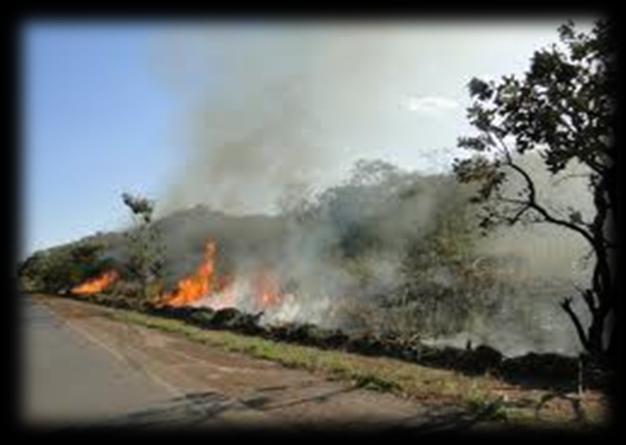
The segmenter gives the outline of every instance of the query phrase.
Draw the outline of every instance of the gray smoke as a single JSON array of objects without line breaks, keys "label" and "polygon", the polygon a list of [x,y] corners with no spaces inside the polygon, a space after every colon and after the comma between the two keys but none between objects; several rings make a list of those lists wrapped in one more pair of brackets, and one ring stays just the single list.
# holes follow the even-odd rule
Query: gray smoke
[{"label": "gray smoke", "polygon": [[[419,146],[422,132],[432,141],[448,140],[440,135],[454,130],[448,122],[431,119],[416,123],[414,112],[464,112],[456,101],[467,97],[461,80],[454,92],[429,89],[432,79],[447,73],[437,73],[432,61],[439,61],[442,53],[465,58],[464,35],[481,30],[480,25],[462,26],[456,23],[380,24],[257,25],[248,23],[237,26],[213,24],[204,28],[186,28],[168,33],[159,47],[168,59],[159,67],[175,90],[179,91],[191,111],[183,116],[178,141],[185,164],[175,177],[161,208],[164,213],[202,203],[217,209],[240,214],[276,212],[276,202],[286,188],[306,184],[320,190],[343,179],[352,163],[358,158],[388,157],[387,151],[399,149],[427,168],[436,169],[448,164],[453,154],[441,148],[442,144],[432,147]],[[415,102],[415,95],[429,97],[424,104]],[[519,38],[519,28],[514,28],[509,38]],[[439,49],[432,47],[433,38],[438,42]],[[488,35],[479,38],[493,42]],[[496,27],[495,32],[508,30]]]},{"label": "gray smoke", "polygon": [[[552,351],[574,355],[580,351],[581,347],[570,319],[558,304],[565,297],[574,297],[574,306],[584,323],[588,321],[588,314],[576,288],[589,285],[591,265],[589,247],[579,234],[545,223],[531,223],[512,227],[505,226],[495,230],[479,244],[476,252],[502,258],[515,257],[521,260],[511,271],[510,280],[514,287],[500,297],[506,302],[493,318],[480,321],[467,332],[448,340],[453,344],[462,345],[470,338],[476,344],[482,342],[490,344],[512,355],[533,351],[547,352]],[[533,152],[518,159],[518,163],[530,173],[535,183],[539,202],[557,217],[567,219],[571,208],[580,211],[584,220],[590,221],[594,210],[592,198],[587,187],[588,170],[582,165],[573,163],[557,175],[550,174],[540,158]],[[517,175],[513,174],[505,187],[507,196],[513,196],[524,184]]]},{"label": "gray smoke", "polygon": [[335,166],[333,152],[337,150],[338,127],[344,132],[355,133],[346,127],[359,123],[360,118],[354,95],[357,91],[372,90],[368,82],[377,77],[375,73],[368,74],[369,57],[378,51],[366,41],[353,42],[342,38],[341,33],[310,30],[295,32],[289,29],[267,30],[245,27],[236,29],[218,29],[195,36],[203,42],[202,50],[195,53],[194,57],[207,58],[207,64],[219,65],[219,71],[208,70],[205,74],[214,77],[208,81],[210,91],[202,91],[202,100],[195,103],[186,132],[191,136],[183,141],[191,150],[183,175],[176,182],[166,202],[165,210],[202,203],[232,213],[272,212],[279,197],[287,187],[305,183],[316,183],[331,176]]},{"label": "gray smoke", "polygon": [[[187,30],[170,40],[175,57],[173,73],[192,80],[190,107],[180,139],[184,164],[157,210],[164,216],[203,203],[193,218],[173,219],[166,231],[171,281],[192,271],[202,255],[202,246],[208,235],[217,238],[222,267],[244,275],[261,265],[269,265],[286,288],[286,301],[266,316],[266,321],[291,320],[311,322],[333,327],[350,325],[343,310],[356,301],[366,301],[393,289],[402,279],[402,262],[408,243],[433,233],[443,212],[450,211],[448,218],[457,218],[459,206],[447,209],[446,203],[464,199],[469,192],[447,177],[402,170],[383,163],[359,164],[351,177],[346,174],[347,149],[357,148],[362,156],[379,154],[379,149],[399,140],[396,136],[413,124],[397,108],[416,72],[412,53],[419,38],[405,41],[409,31],[328,26],[304,29],[247,27]],[[573,284],[585,284],[587,266],[578,261],[586,252],[581,240],[552,227],[535,225],[525,228],[505,228],[480,241],[474,254],[504,259],[519,258],[511,273],[512,290],[494,291],[494,297],[502,302],[501,310],[491,318],[477,320],[468,330],[447,341],[465,341],[469,336],[515,354],[530,349],[573,353],[579,348],[569,321],[558,307],[559,299],[574,292]],[[587,215],[592,208],[583,178],[573,177],[558,184],[530,157],[530,168],[538,177],[541,200],[553,199],[552,207],[583,206]],[[444,172],[454,152],[439,152],[432,172]],[[442,29],[442,53],[458,40],[443,38],[449,30]],[[352,258],[336,254],[339,249],[356,251]],[[309,208],[315,210],[315,218],[299,219]],[[360,241],[363,245],[341,245],[345,240]],[[399,100],[393,110],[389,106],[389,96]],[[581,173],[575,165],[564,174]],[[432,147],[415,147],[428,155]],[[441,280],[453,280],[441,270]],[[236,220],[228,215],[249,215]],[[184,45],[176,46],[179,36]]]}]

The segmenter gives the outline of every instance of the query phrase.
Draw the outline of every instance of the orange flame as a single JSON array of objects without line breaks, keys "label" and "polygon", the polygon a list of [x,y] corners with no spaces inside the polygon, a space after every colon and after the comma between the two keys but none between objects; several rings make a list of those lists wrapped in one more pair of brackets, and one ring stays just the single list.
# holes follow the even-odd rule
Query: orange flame
[{"label": "orange flame", "polygon": [[189,277],[184,278],[177,283],[177,288],[172,292],[163,295],[164,304],[167,305],[177,307],[188,305],[201,298],[208,295],[213,292],[214,284],[215,260],[216,246],[214,241],[207,241],[205,248],[204,259],[194,274]]},{"label": "orange flame", "polygon": [[278,282],[274,275],[271,272],[264,270],[258,272],[253,282],[254,288],[255,304],[257,308],[262,310],[267,309],[281,302],[283,298]]},{"label": "orange flame", "polygon": [[89,295],[94,294],[100,292],[115,282],[119,277],[118,272],[114,270],[110,270],[105,272],[97,277],[88,280],[81,284],[74,287],[70,290],[71,293],[79,295]]},{"label": "orange flame", "polygon": [[[233,285],[236,280],[233,276],[216,276],[215,270],[216,250],[216,243],[210,239],[206,244],[203,262],[199,265],[195,273],[178,281],[176,290],[162,295],[160,305],[179,307],[190,305],[205,297],[211,297],[209,304],[213,309],[220,309],[235,306],[237,296]],[[271,272],[266,270],[260,270],[251,281],[252,296],[257,309],[263,310],[271,307],[282,301],[283,297],[277,280]]]}]

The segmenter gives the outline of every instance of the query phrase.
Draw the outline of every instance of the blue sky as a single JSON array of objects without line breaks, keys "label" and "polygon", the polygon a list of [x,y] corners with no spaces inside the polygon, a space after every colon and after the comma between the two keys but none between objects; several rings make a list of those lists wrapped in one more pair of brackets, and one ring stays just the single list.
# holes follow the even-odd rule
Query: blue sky
[{"label": "blue sky", "polygon": [[33,23],[23,28],[22,40],[24,84],[23,93],[23,151],[25,207],[24,248],[26,252],[75,239],[100,230],[110,230],[124,222],[125,212],[120,196],[126,190],[154,196],[159,193],[162,180],[176,162],[176,148],[168,145],[168,124],[175,116],[176,100],[154,73],[148,62],[148,51],[153,31],[139,26],[64,26]]}]

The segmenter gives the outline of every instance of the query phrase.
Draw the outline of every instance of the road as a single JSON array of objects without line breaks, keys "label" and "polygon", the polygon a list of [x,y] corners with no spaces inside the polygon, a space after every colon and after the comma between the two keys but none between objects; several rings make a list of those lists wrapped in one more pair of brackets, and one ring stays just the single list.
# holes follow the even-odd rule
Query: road
[{"label": "road", "polygon": [[462,415],[447,411],[439,413],[392,395],[355,388],[344,382],[331,381],[303,370],[287,369],[275,363],[229,352],[192,342],[181,336],[115,321],[102,315],[105,308],[75,301],[43,296],[24,297],[22,330],[24,376],[22,392],[23,418],[26,426],[39,426],[65,429],[93,425],[147,427],[174,427],[186,426],[229,428],[262,427],[291,429],[314,428],[389,428],[409,425],[419,430],[456,428],[464,423]]},{"label": "road", "polygon": [[172,394],[167,388],[148,378],[118,358],[115,354],[60,319],[47,308],[28,299],[23,312],[24,331],[22,339],[24,351],[24,388],[23,403],[26,417],[29,421],[49,423],[81,423],[97,421],[121,412],[135,410],[169,398]]}]

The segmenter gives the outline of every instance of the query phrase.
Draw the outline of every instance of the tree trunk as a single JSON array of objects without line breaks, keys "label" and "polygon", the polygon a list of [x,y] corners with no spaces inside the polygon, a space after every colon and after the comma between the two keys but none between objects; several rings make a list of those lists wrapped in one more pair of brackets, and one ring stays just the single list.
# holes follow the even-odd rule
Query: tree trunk
[{"label": "tree trunk", "polygon": [[612,324],[611,322],[608,344],[606,353],[607,357],[612,364],[616,364],[618,357],[619,352],[621,349],[621,345],[619,342],[620,334],[618,331],[618,323],[614,315]]},{"label": "tree trunk", "polygon": [[587,339],[587,349],[590,354],[596,357],[602,357],[605,353],[603,342],[605,319],[605,315],[598,311],[592,315],[592,318],[590,326],[588,330]]}]

